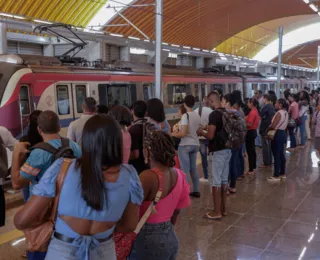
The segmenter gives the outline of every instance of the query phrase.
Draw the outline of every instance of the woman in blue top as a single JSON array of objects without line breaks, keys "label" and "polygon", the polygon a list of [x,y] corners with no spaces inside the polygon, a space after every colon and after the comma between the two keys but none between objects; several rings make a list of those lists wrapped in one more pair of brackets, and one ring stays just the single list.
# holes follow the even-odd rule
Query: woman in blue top
[{"label": "woman in blue top", "polygon": [[153,124],[158,129],[170,135],[171,133],[171,128],[167,120],[166,121],[164,106],[161,100],[156,98],[154,98],[147,101],[147,113],[148,121]]},{"label": "woman in blue top", "polygon": [[[48,249],[46,260],[64,260],[101,259],[116,260],[114,241],[112,237],[114,230],[122,232],[130,232],[134,230],[138,222],[138,216],[139,206],[143,200],[143,191],[136,170],[131,166],[122,163],[122,136],[119,124],[111,116],[97,115],[87,121],[84,127],[82,142],[82,158],[72,161],[63,184],[58,207],[58,215],[55,225],[55,232]],[[36,223],[37,217],[47,205],[51,203],[56,194],[56,179],[64,159],[58,159],[45,173],[38,184],[32,189],[33,196],[17,214],[14,220],[16,227],[23,230],[32,227]]]}]

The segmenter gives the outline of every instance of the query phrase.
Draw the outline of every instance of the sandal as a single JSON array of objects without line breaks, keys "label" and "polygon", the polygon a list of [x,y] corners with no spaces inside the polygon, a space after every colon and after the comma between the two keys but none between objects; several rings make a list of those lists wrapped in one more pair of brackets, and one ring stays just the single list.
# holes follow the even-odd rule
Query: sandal
[{"label": "sandal", "polygon": [[206,213],[204,217],[205,218],[211,220],[221,220],[222,219],[222,215],[214,216],[215,217],[211,216],[210,217],[210,213]]},{"label": "sandal", "polygon": [[233,191],[230,187],[228,190],[229,194],[235,194],[236,192],[235,188]]}]

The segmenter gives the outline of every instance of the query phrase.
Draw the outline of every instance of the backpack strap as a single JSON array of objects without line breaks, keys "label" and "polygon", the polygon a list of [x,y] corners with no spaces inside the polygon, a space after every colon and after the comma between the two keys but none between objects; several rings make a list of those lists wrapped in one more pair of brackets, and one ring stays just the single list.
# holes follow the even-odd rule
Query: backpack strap
[{"label": "backpack strap", "polygon": [[40,149],[48,152],[54,155],[58,152],[58,149],[54,148],[53,146],[46,142],[41,142],[37,144],[32,147],[31,150],[38,149]]},{"label": "backpack strap", "polygon": [[198,110],[199,114],[200,118],[202,115],[202,110],[203,106],[201,101],[199,107],[199,112]]},{"label": "backpack strap", "polygon": [[53,222],[51,223],[55,223],[57,217],[57,213],[60,196],[64,181],[67,174],[69,168],[72,162],[72,159],[65,158],[63,162],[57,177],[56,184],[56,195],[53,204],[53,206],[50,219]]},{"label": "backpack strap", "polygon": [[146,211],[143,215],[138,224],[134,232],[134,233],[138,234],[146,222],[149,217],[152,213],[156,213],[156,209],[155,208],[160,199],[162,195],[163,189],[163,185],[164,181],[163,174],[159,169],[156,168],[150,169],[157,174],[159,182],[159,187],[154,200],[150,205]]}]

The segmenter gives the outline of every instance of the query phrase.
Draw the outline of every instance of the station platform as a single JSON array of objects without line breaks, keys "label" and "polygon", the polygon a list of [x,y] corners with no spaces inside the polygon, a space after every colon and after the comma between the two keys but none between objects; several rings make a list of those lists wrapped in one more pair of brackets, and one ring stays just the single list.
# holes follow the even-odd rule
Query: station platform
[{"label": "station platform", "polygon": [[[309,141],[306,147],[291,154],[287,152],[287,179],[279,183],[268,183],[266,179],[272,174],[272,169],[259,169],[255,178],[247,178],[237,183],[237,193],[229,196],[227,200],[227,209],[228,215],[220,221],[207,220],[202,217],[213,207],[209,184],[201,184],[201,199],[193,199],[190,208],[183,210],[178,219],[176,230],[180,243],[178,260],[245,260],[249,259],[270,260],[291,260],[320,259],[320,236],[318,223],[320,218],[320,187],[318,161],[316,154],[313,148],[313,142]],[[7,216],[7,225],[0,229],[0,260],[13,260],[22,259],[21,256],[26,249],[25,241],[22,233],[14,228],[12,221],[15,213],[22,204],[22,195],[18,194],[6,194],[8,203]],[[258,158],[261,159],[261,150],[257,148]],[[202,166],[198,165],[200,171]]]}]

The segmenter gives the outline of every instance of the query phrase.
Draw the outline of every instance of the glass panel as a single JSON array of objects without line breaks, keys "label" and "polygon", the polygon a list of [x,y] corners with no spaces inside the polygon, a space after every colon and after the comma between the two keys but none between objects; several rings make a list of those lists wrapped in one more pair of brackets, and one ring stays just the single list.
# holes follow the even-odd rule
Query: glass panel
[{"label": "glass panel", "polygon": [[70,103],[69,99],[68,86],[66,85],[58,85],[57,88],[57,95],[58,111],[59,115],[66,115],[70,114]]},{"label": "glass panel", "polygon": [[224,84],[211,84],[210,88],[210,92],[214,91],[215,90],[220,90],[222,93],[223,96],[224,90],[223,92]]},{"label": "glass panel", "polygon": [[87,97],[86,92],[86,86],[84,85],[76,85],[75,90],[76,88],[76,98],[77,112],[79,113],[83,113],[82,106],[83,103],[86,97]]},{"label": "glass panel", "polygon": [[260,87],[261,92],[262,90],[262,94],[268,93],[267,92],[268,88],[268,84],[261,84]]},{"label": "glass panel", "polygon": [[190,85],[182,84],[169,84],[168,87],[168,104],[175,104],[175,105],[179,104],[183,104],[185,96],[190,94],[191,90]]},{"label": "glass panel", "polygon": [[144,84],[143,87],[143,95],[144,101],[147,101],[152,98],[152,92],[153,84]]},{"label": "glass panel", "polygon": [[128,85],[120,84],[118,85],[107,85],[107,92],[108,104],[109,108],[111,108],[116,105],[123,105],[128,107],[129,108],[136,100],[136,85]]},{"label": "glass panel", "polygon": [[195,101],[198,102],[200,101],[199,92],[200,91],[199,86],[198,84],[195,84]]},{"label": "glass panel", "polygon": [[203,84],[201,86],[201,100],[202,98],[201,102],[203,99],[206,95],[206,86],[207,85]]},{"label": "glass panel", "polygon": [[21,114],[24,115],[29,115],[30,113],[30,108],[29,95],[29,91],[27,86],[21,86],[20,89],[20,104]]}]

